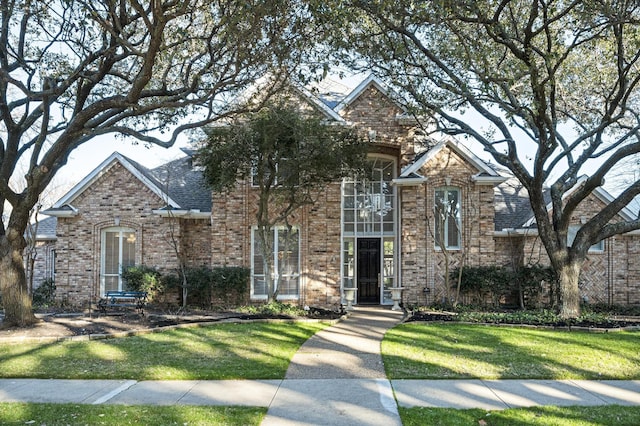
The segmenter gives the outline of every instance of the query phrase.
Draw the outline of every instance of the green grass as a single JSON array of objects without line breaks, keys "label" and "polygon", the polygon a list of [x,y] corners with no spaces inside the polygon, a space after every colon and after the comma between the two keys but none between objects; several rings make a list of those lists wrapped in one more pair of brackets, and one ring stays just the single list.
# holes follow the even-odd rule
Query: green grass
[{"label": "green grass", "polygon": [[399,408],[403,426],[422,426],[426,425],[439,426],[506,426],[529,425],[560,426],[592,426],[601,425],[636,426],[640,424],[640,406],[612,406],[584,407],[580,406],[572,407],[559,407],[549,406],[489,411],[478,409],[469,409],[463,410],[439,408]]},{"label": "green grass", "polygon": [[450,324],[405,323],[387,332],[382,344],[383,359],[388,376],[392,379],[458,379],[473,378],[498,379],[640,379],[640,332],[595,333],[529,328]]},{"label": "green grass", "polygon": [[191,406],[132,406],[110,405],[54,404],[28,403],[0,403],[0,424],[7,425],[86,425],[212,425],[246,426],[259,425],[266,413],[266,408]]},{"label": "green grass", "polygon": [[89,341],[70,341],[51,344],[33,343],[4,344],[0,346],[0,378],[129,379],[140,380],[198,380],[231,379],[278,379],[284,377],[291,358],[303,342],[327,324],[302,322],[298,323],[258,323],[242,324],[232,323],[193,328],[184,328],[132,337]]}]

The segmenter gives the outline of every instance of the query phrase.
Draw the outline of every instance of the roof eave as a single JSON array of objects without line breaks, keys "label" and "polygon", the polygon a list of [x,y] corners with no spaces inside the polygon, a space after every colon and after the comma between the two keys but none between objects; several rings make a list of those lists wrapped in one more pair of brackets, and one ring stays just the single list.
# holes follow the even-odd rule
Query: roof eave
[{"label": "roof eave", "polygon": [[406,186],[419,186],[426,182],[427,182],[428,178],[424,177],[417,177],[415,178],[397,178],[392,180],[392,184],[399,187]]},{"label": "roof eave", "polygon": [[151,211],[152,213],[161,217],[168,217],[166,218],[174,217],[184,219],[207,219],[211,217],[211,212],[202,212],[197,209],[184,210],[184,209],[156,209]]},{"label": "roof eave", "polygon": [[471,180],[479,184],[484,185],[498,185],[508,180],[508,178],[500,176],[485,176],[476,174],[471,177]]},{"label": "roof eave", "polygon": [[535,228],[506,228],[499,231],[494,231],[494,237],[512,237],[533,236],[537,236],[539,231]]},{"label": "roof eave", "polygon": [[75,217],[79,215],[79,210],[72,206],[67,204],[61,206],[48,209],[41,212],[43,214],[50,216],[67,218],[71,217]]}]

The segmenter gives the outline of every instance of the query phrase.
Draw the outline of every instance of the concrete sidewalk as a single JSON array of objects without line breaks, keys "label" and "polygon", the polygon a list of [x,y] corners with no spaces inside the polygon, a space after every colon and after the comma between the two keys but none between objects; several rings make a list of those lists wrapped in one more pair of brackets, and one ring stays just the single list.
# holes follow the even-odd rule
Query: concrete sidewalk
[{"label": "concrete sidewalk", "polygon": [[[640,405],[640,380],[631,381],[539,380],[392,380],[387,383],[386,379],[316,379],[276,380],[165,381],[101,380],[26,379],[0,379],[0,402],[44,402],[59,403],[157,405],[232,405],[272,407],[278,393],[287,394],[298,411],[309,412],[309,403],[315,403],[323,398],[328,398],[353,408],[362,398],[394,400],[388,389],[392,389],[399,406],[406,407],[435,407],[499,409],[540,405],[552,405],[563,406],[574,405],[585,406],[615,404],[622,405]],[[327,424],[327,413],[325,409],[322,424]]]},{"label": "concrete sidewalk", "polygon": [[345,320],[321,331],[307,341],[294,356],[284,380],[168,381],[24,379],[0,379],[0,402],[37,402],[98,404],[201,405],[233,405],[269,407],[262,426],[283,425],[347,425],[354,426],[401,425],[397,407],[438,407],[500,409],[541,405],[565,406],[570,405],[586,406],[611,404],[640,405],[640,381],[524,380],[386,380],[379,346],[386,331],[401,320],[402,314],[385,309],[359,307]]}]

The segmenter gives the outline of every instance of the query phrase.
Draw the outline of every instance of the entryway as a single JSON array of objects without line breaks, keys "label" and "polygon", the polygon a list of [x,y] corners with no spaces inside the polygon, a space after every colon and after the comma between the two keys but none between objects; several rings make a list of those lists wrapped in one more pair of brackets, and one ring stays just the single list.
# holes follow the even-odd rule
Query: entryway
[{"label": "entryway", "polygon": [[359,238],[357,241],[357,304],[380,304],[380,299],[381,246],[381,238]]}]

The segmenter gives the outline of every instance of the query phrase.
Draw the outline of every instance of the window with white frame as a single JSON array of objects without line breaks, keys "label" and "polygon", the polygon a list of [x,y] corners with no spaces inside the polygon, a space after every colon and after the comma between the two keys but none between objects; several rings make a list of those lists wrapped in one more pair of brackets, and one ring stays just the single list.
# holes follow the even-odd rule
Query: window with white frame
[{"label": "window with white frame", "polygon": [[434,230],[435,246],[440,249],[443,244],[445,248],[455,250],[461,248],[461,219],[460,192],[459,188],[447,187],[443,187],[435,189],[434,206]]},{"label": "window with white frame", "polygon": [[[299,247],[300,243],[299,232],[298,228],[292,228],[290,232],[287,227],[277,227],[273,229],[272,244],[273,252],[268,254],[273,257],[273,269],[271,273],[274,285],[278,290],[278,298],[297,298],[299,294]],[[257,234],[257,229],[253,228],[252,233],[252,297],[258,298],[267,297],[267,286],[262,245]]]},{"label": "window with white frame", "polygon": [[[573,243],[575,239],[576,235],[578,231],[581,227],[580,225],[570,225],[568,229],[567,240],[567,246],[570,247]],[[591,252],[604,252],[604,239],[595,244],[590,247],[588,251]]]},{"label": "window with white frame", "polygon": [[101,270],[100,274],[101,282],[101,294],[105,294],[108,291],[120,291],[124,290],[123,285],[122,274],[123,270],[135,264],[136,235],[135,230],[129,228],[119,227],[112,227],[103,230],[101,234]]}]

